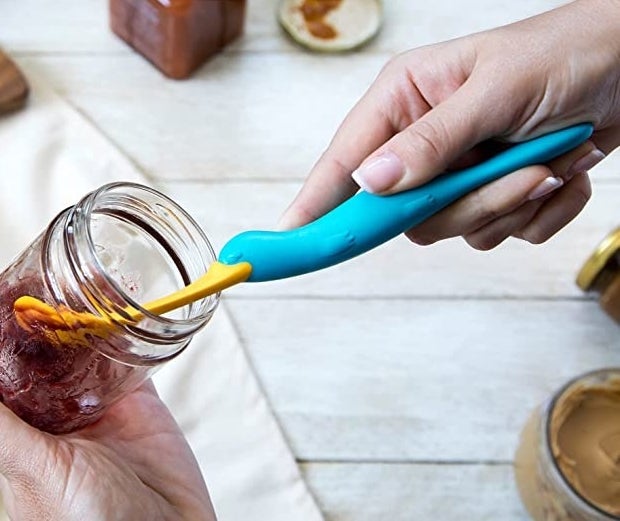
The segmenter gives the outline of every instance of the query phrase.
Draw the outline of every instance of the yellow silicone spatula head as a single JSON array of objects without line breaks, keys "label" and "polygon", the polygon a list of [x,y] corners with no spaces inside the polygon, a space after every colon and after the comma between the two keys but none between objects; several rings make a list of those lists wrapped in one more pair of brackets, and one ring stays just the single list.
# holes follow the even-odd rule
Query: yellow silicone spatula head
[{"label": "yellow silicone spatula head", "polygon": [[[14,303],[14,310],[17,323],[27,331],[41,331],[54,343],[71,343],[86,344],[88,335],[106,338],[116,323],[138,322],[142,317],[142,310],[130,307],[124,309],[122,315],[99,316],[88,312],[79,312],[66,308],[56,308],[34,297],[26,295],[18,298]],[[171,294],[145,304],[141,307],[150,313],[160,315],[202,299],[248,279],[252,270],[251,264],[245,262],[229,265],[215,261],[209,268],[206,274],[185,287]]]}]

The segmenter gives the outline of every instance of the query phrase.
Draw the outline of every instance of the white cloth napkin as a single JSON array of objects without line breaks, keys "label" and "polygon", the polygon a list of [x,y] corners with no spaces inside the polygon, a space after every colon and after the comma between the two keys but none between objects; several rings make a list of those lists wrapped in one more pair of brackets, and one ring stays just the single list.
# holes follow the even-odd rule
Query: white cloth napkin
[{"label": "white cloth napkin", "polygon": [[[195,338],[189,348],[154,377],[161,396],[171,409],[188,438],[206,478],[220,521],[319,521],[323,519],[300,474],[295,462],[252,372],[224,303],[205,330]],[[112,181],[147,182],[126,158],[91,125],[39,80],[34,84],[32,100],[26,110],[0,119],[0,266],[4,266],[37,235],[59,211],[75,202],[92,189]]]}]

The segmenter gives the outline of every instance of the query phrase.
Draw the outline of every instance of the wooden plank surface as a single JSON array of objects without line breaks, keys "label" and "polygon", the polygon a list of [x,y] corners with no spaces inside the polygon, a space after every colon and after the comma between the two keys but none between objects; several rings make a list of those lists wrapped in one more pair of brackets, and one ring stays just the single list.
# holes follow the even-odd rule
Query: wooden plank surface
[{"label": "wooden plank surface", "polygon": [[[9,51],[21,54],[128,54],[129,50],[107,31],[107,2],[103,0],[56,0],[49,2],[42,0],[21,0],[8,3],[3,7],[0,22],[0,41]],[[525,0],[518,2],[510,0],[478,0],[467,8],[451,2],[413,2],[409,0],[383,0],[385,19],[383,29],[379,35],[363,52],[387,51],[392,52],[451,38],[509,23],[565,3],[561,0]],[[244,38],[227,49],[227,53],[284,52],[299,53],[300,49],[284,36],[276,21],[275,14],[279,0],[248,0],[248,18]]]},{"label": "wooden plank surface", "polygon": [[531,410],[564,381],[577,374],[595,368],[620,365],[617,325],[601,313],[593,302],[572,301],[421,299],[367,299],[275,299],[227,300],[242,337],[267,394],[297,455],[304,460],[477,462],[481,461],[511,461],[520,429]]},{"label": "wooden plank surface", "polygon": [[[44,77],[75,106],[89,117],[107,136],[132,157],[147,175],[161,180],[303,180],[344,117],[367,88],[391,54],[381,53],[329,56],[294,53],[261,54],[243,53],[236,56],[220,55],[208,64],[193,80],[185,82],[166,80],[145,61],[134,55],[112,56],[42,56],[21,58],[17,61],[29,72]],[[616,180],[620,171],[620,159],[613,157],[597,169],[597,178]],[[123,72],[122,82],[117,79],[119,67]]]},{"label": "wooden plank surface", "polygon": [[[225,300],[277,417],[327,518],[332,521],[401,520],[435,521],[456,519],[526,521],[513,484],[511,462],[519,431],[530,410],[566,379],[589,369],[619,364],[618,330],[574,284],[575,273],[595,245],[619,221],[620,158],[616,153],[594,170],[594,199],[574,223],[549,243],[537,247],[511,240],[492,252],[474,252],[458,238],[421,249],[400,238],[363,257],[321,273],[275,283],[241,286],[227,292]],[[342,119],[389,58],[398,51],[503,24],[564,3],[558,0],[479,0],[465,8],[452,2],[412,2],[408,0],[385,0],[385,24],[378,38],[360,52],[342,56],[311,55],[284,37],[274,18],[276,0],[250,0],[246,35],[203,68],[196,77],[183,83],[167,80],[108,32],[105,0],[22,0],[0,4],[0,46],[12,53],[29,74],[43,78],[133,160],[150,178],[197,217],[217,248],[239,230],[272,227]]]},{"label": "wooden plank surface", "polygon": [[493,465],[454,465],[368,464],[312,463],[302,465],[302,470],[312,489],[319,491],[319,503],[329,519],[341,521],[402,521],[421,520],[444,521],[464,520],[487,521],[527,521],[529,518],[519,502],[513,478],[512,466],[503,464]]}]

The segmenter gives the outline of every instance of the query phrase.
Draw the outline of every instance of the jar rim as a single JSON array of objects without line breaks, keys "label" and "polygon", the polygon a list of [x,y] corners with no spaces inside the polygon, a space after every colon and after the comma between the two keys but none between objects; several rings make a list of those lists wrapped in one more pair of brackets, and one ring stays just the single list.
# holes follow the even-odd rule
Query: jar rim
[{"label": "jar rim", "polygon": [[[94,199],[114,190],[132,188],[149,194],[159,198],[174,206],[175,210],[183,214],[183,216],[191,225],[195,229],[191,230],[199,236],[213,261],[216,260],[216,254],[208,238],[200,226],[189,213],[173,200],[161,192],[148,186],[130,182],[117,182],[104,185],[89,194]],[[129,295],[113,277],[111,277],[103,265],[99,256],[95,254],[95,259],[103,275],[119,294],[123,295],[128,304],[137,310],[144,316],[168,325],[175,325],[199,322],[207,318],[209,314],[217,304],[217,299],[213,299],[212,305],[198,315],[194,316],[190,319],[185,318],[181,319],[177,319],[156,314],[149,311],[139,302]],[[95,242],[92,235],[91,222],[90,217],[87,229],[87,239],[93,252],[96,252]],[[208,302],[210,295],[197,302]],[[192,281],[186,281],[187,284]]]},{"label": "jar rim", "polygon": [[[94,215],[103,215],[119,219],[131,229],[137,230],[158,246],[171,269],[186,284],[206,272],[210,264],[216,260],[216,255],[205,233],[195,220],[176,202],[156,189],[133,182],[117,182],[104,185],[86,195],[75,205],[59,215],[49,228],[61,227],[60,237],[72,277],[85,298],[83,303],[90,312],[107,317],[117,326],[121,335],[126,334],[141,345],[161,346],[155,350],[145,347],[145,353],[127,352],[114,350],[114,355],[103,353],[120,361],[132,364],[158,363],[180,353],[194,335],[208,323],[219,303],[220,293],[208,296],[184,307],[185,315],[179,318],[151,313],[125,290],[109,271],[99,254],[93,232]],[[139,322],[122,320],[128,307],[143,316]],[[44,270],[50,281],[50,287],[59,289],[53,270]],[[50,265],[50,248],[46,248],[47,256],[44,261]],[[51,240],[49,233],[45,240]]]}]

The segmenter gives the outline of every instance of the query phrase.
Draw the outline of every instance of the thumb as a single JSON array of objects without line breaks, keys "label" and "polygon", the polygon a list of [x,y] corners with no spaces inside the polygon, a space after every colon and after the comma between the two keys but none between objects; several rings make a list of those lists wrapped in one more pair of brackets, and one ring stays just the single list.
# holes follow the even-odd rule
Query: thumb
[{"label": "thumb", "polygon": [[366,159],[351,176],[364,191],[379,194],[389,194],[413,188],[427,182],[447,169],[449,165],[481,141],[496,135],[502,125],[499,117],[493,118],[488,107],[497,105],[488,101],[478,87],[467,82],[452,95],[402,131],[395,135]]}]

